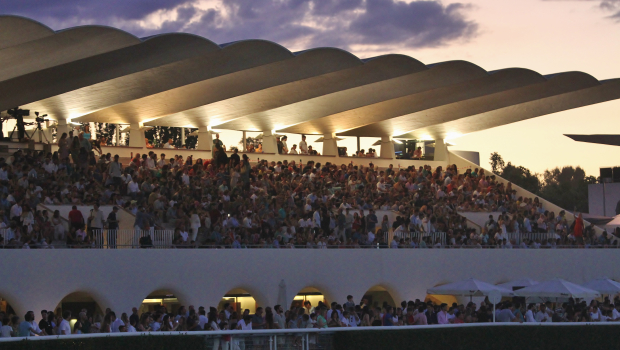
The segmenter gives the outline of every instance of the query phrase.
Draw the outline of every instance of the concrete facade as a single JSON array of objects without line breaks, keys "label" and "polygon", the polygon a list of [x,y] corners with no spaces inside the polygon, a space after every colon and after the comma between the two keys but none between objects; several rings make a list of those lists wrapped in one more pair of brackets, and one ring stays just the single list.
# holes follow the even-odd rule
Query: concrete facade
[{"label": "concrete facade", "polygon": [[183,305],[217,306],[222,297],[231,290],[240,288],[250,293],[260,306],[272,306],[279,301],[280,283],[284,279],[286,286],[286,300],[290,303],[298,292],[307,287],[313,287],[323,293],[328,301],[344,301],[349,293],[358,299],[373,287],[380,286],[386,289],[397,303],[403,300],[423,299],[429,287],[472,277],[492,283],[501,283],[514,279],[528,277],[538,281],[558,277],[580,284],[597,277],[620,278],[620,256],[617,249],[504,250],[486,249],[391,249],[265,250],[261,249],[237,250],[170,249],[166,250],[89,250],[51,249],[47,250],[4,250],[0,253],[7,264],[0,270],[0,297],[6,299],[19,316],[30,310],[37,311],[54,307],[66,296],[75,292],[89,293],[102,309],[109,307],[118,313],[130,311],[133,306],[138,307],[151,292],[164,290],[173,293]]}]

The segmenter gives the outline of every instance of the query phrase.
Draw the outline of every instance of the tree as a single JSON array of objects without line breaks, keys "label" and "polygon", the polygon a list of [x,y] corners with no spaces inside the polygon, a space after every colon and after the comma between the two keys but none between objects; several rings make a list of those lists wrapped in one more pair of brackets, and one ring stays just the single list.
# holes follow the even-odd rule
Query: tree
[{"label": "tree", "polygon": [[500,175],[500,174],[503,169],[505,165],[504,161],[501,156],[497,152],[493,152],[495,153],[492,153],[490,158],[491,162],[490,163],[492,168],[492,172],[498,175]]},{"label": "tree", "polygon": [[540,192],[542,197],[547,199],[557,205],[568,210],[580,212],[588,212],[588,185],[597,183],[597,179],[593,176],[587,176],[584,170],[579,167],[566,166],[561,168],[557,167],[553,169],[545,171],[543,175],[544,185]]},{"label": "tree", "polygon": [[540,179],[539,174],[533,173],[528,169],[522,166],[514,166],[509,162],[502,170],[501,174],[499,174],[501,177],[533,193],[538,195],[540,191],[541,187],[541,183]]},{"label": "tree", "polygon": [[561,169],[557,167],[551,170],[547,169],[542,176],[536,173],[533,173],[525,167],[512,165],[511,162],[505,163],[502,157],[497,152],[493,152],[490,158],[490,164],[495,174],[523,188],[528,191],[570,211],[588,212],[588,185],[597,183],[597,179],[593,176],[587,176],[584,170],[579,167],[566,166]]}]

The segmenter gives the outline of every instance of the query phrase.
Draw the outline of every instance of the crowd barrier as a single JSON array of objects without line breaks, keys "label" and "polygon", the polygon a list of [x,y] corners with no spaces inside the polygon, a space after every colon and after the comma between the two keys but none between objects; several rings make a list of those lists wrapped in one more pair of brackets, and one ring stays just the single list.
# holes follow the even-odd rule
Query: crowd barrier
[{"label": "crowd barrier", "polygon": [[[92,230],[94,248],[106,249],[151,248],[162,249],[171,248],[174,234],[174,231],[170,230],[151,230],[147,231],[141,230]],[[141,244],[139,240],[143,237],[148,235],[151,239],[152,245],[148,244]]]},{"label": "crowd barrier", "polygon": [[411,232],[404,232],[400,234],[392,232],[388,232],[384,233],[384,241],[389,244],[392,239],[403,239],[419,243],[422,238],[430,237],[431,241],[430,245],[435,245],[438,241],[442,246],[446,245],[446,232],[435,232],[431,233],[419,232]]},{"label": "crowd barrier", "polygon": [[551,239],[555,239],[555,233],[520,233],[507,233],[508,240],[513,241],[518,245],[524,240],[528,240],[527,241],[531,240],[541,242],[541,244],[544,240]]}]

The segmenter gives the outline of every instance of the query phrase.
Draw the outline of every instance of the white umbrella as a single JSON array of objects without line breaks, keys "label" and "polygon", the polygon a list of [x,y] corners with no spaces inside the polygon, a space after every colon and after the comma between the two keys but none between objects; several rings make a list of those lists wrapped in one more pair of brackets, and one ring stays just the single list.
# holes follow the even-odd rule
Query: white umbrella
[{"label": "white umbrella", "polygon": [[[393,139],[390,141],[394,144],[401,144],[404,143],[400,141],[395,139]],[[380,140],[376,141],[376,142],[371,145],[373,146],[379,146],[383,143],[381,142],[383,141]]]},{"label": "white umbrella", "polygon": [[[315,142],[324,142],[324,137],[320,137],[320,138],[314,141]],[[334,139],[337,141],[341,141],[345,139],[337,137],[336,137]]]},{"label": "white umbrella", "polygon": [[604,277],[603,278],[597,279],[592,280],[582,285],[583,287],[591,289],[597,291],[602,294],[606,294],[613,295],[620,293],[620,283]]},{"label": "white umbrella", "polygon": [[470,296],[485,296],[494,291],[499,291],[504,296],[511,296],[515,294],[510,290],[471,278],[470,279],[447,284],[431,288],[427,290],[427,294],[447,295]]},{"label": "white umbrella", "polygon": [[499,284],[496,286],[501,287],[510,290],[514,290],[513,287],[522,287],[520,288],[532,286],[538,284],[539,282],[533,280],[528,278],[523,278],[525,279],[519,279],[510,281],[505,283]]},{"label": "white umbrella", "polygon": [[598,291],[587,288],[581,286],[562,279],[557,278],[551,280],[545,281],[538,284],[514,291],[516,295],[526,297],[557,298],[568,298],[572,297],[577,298],[595,298],[600,297],[600,293]]},{"label": "white umbrella", "polygon": [[620,215],[616,215],[611,221],[606,224],[606,226],[620,226]]}]

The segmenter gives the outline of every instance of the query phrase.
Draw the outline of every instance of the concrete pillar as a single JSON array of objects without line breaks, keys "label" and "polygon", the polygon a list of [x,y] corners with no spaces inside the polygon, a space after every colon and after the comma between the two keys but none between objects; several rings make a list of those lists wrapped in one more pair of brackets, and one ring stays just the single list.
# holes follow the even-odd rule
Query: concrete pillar
[{"label": "concrete pillar", "polygon": [[197,139],[197,144],[196,149],[199,150],[204,151],[208,151],[212,150],[213,141],[212,136],[212,132],[207,128],[209,127],[199,127]]},{"label": "concrete pillar", "polygon": [[186,141],[185,128],[183,127],[181,127],[181,147],[183,147],[184,146]]},{"label": "concrete pillar", "polygon": [[267,130],[269,131],[263,131],[263,139],[262,144],[264,153],[273,153],[277,154],[278,152],[276,139],[271,130]]},{"label": "concrete pillar", "polygon": [[137,147],[144,148],[146,147],[144,131],[140,129],[140,127],[139,123],[132,123],[131,125],[130,123],[129,138],[129,147]]},{"label": "concrete pillar", "polygon": [[359,153],[361,149],[361,142],[360,138],[361,140],[360,136],[358,136],[356,137],[357,141],[357,153]]},{"label": "concrete pillar", "polygon": [[121,126],[120,124],[116,124],[115,133],[115,145],[118,146],[120,145],[120,130]]},{"label": "concrete pillar", "polygon": [[447,159],[447,147],[443,139],[436,139],[435,142],[434,160],[437,161],[446,161]]},{"label": "concrete pillar", "polygon": [[334,156],[338,157],[338,150],[336,136],[335,134],[324,134],[323,137],[324,138],[323,143],[323,150],[322,155],[330,156]]},{"label": "concrete pillar", "polygon": [[240,152],[246,152],[247,150],[247,136],[246,131],[243,131],[242,133],[242,137],[243,143],[242,141],[243,150]]},{"label": "concrete pillar", "polygon": [[67,133],[67,137],[69,134],[70,129],[71,131],[71,127],[69,123],[70,121],[69,119],[65,119],[61,118],[62,119],[58,119],[57,132],[57,137],[59,140],[63,133]]},{"label": "concrete pillar", "polygon": [[395,157],[395,153],[394,144],[391,136],[382,136],[381,141],[380,158],[390,159],[394,159]]}]

